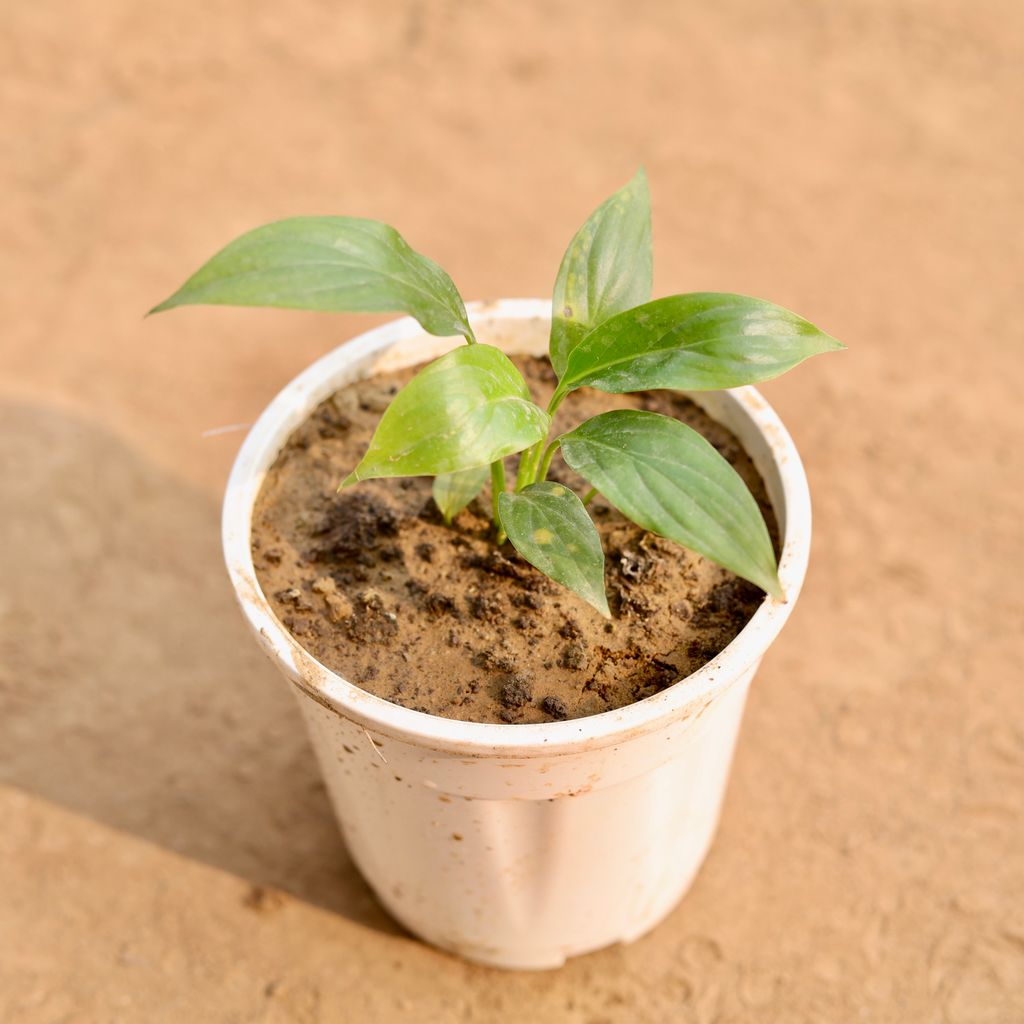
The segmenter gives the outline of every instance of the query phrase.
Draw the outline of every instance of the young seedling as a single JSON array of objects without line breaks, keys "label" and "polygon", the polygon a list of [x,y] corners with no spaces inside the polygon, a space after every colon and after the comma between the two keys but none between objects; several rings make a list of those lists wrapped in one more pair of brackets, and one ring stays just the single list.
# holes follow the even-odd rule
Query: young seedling
[{"label": "young seedling", "polygon": [[[689,293],[650,301],[652,270],[650,204],[643,170],[596,209],[575,235],[563,258],[554,287],[549,353],[558,384],[546,409],[535,404],[521,372],[499,348],[477,342],[462,299],[449,276],[384,223],[349,217],[290,218],[248,232],[219,252],[153,312],[190,304],[271,306],[326,311],[404,311],[433,335],[461,335],[467,342],[426,366],[395,397],[382,416],[365,455],[339,486],[379,477],[432,476],[434,499],[447,523],[490,483],[497,544],[508,540],[525,560],[608,616],[601,540],[585,506],[598,491],[627,518],[720,564],[779,599],[784,599],[768,529],[752,495],[731,465],[696,431],[669,416],[629,409],[605,412],[552,439],[552,416],[570,394],[583,386],[614,394],[656,389],[714,390],[756,383],[778,376],[810,356],[845,347],[801,317],[767,301],[730,293]],[[584,497],[546,477],[558,449],[567,465],[591,485]],[[506,480],[504,458],[520,454],[514,482]]]}]

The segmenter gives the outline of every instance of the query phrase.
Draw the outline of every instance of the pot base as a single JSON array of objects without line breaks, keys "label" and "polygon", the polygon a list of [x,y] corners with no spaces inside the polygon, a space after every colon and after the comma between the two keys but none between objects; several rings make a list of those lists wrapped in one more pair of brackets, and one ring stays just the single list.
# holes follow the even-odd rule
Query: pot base
[{"label": "pot base", "polygon": [[[679,890],[670,894],[649,917],[629,933],[611,941],[560,948],[540,949],[530,946],[518,949],[473,946],[454,943],[445,938],[425,933],[414,933],[436,947],[470,962],[497,969],[515,971],[543,971],[560,969],[571,958],[589,954],[618,945],[629,945],[645,937],[674,912],[693,884],[706,856],[707,850],[692,875],[686,878]],[[400,915],[382,898],[382,903],[395,918],[405,925]]]},{"label": "pot base", "polygon": [[499,762],[464,758],[454,765],[407,744],[370,735],[307,699],[299,699],[351,856],[385,908],[415,935],[471,961],[508,969],[552,969],[570,957],[643,936],[673,909],[695,879],[713,838],[752,670],[692,716],[646,738],[641,747],[581,751],[570,771],[578,777],[582,766],[589,782],[573,791],[563,790],[562,766],[544,757]]}]

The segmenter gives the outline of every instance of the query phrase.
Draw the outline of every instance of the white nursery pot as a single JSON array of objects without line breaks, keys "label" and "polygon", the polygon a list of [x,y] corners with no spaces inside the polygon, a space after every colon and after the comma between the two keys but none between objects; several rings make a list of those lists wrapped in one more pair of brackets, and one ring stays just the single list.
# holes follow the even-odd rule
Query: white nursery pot
[{"label": "white nursery pot", "polygon": [[[506,968],[554,968],[571,956],[642,936],[672,910],[695,878],[714,835],[748,687],[762,656],[793,609],[807,566],[811,526],[807,481],[793,443],[776,415],[753,387],[689,396],[737,435],[764,479],[782,534],[780,577],[788,601],[766,600],[726,650],[694,674],[651,697],[620,709],[577,720],[525,725],[468,723],[424,714],[375,697],[322,665],[301,647],[276,617],[256,579],[250,546],[252,508],[266,474],[290,434],[325,397],[354,380],[433,358],[462,342],[427,336],[413,319],[401,319],[361,335],[318,360],[277,395],[248,435],[231,472],[224,503],[223,540],[228,570],[243,611],[264,648],[296,690],[349,852],[380,900],[397,919],[422,938],[471,960]],[[546,354],[550,304],[535,300],[504,300],[469,308],[477,338],[511,353]]]}]

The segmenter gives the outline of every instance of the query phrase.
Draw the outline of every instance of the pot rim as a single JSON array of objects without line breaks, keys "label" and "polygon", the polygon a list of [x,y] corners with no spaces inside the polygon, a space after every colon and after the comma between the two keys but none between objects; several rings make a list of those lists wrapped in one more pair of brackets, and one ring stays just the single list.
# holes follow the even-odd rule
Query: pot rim
[{"label": "pot rim", "polygon": [[[299,644],[277,617],[257,581],[250,544],[252,510],[266,474],[291,431],[304,422],[311,410],[338,387],[334,382],[351,363],[389,349],[393,344],[423,335],[425,341],[435,342],[412,317],[401,318],[360,334],[313,362],[278,393],[251,428],[237,455],[227,483],[222,514],[222,539],[227,571],[244,614],[270,658],[310,699],[380,735],[467,757],[530,757],[577,752],[622,743],[634,735],[646,734],[671,719],[688,717],[755,664],[782,628],[799,594],[809,559],[811,512],[807,481],[796,447],[778,416],[753,386],[723,392],[739,405],[765,439],[781,479],[781,501],[775,512],[783,527],[779,574],[786,602],[768,596],[730,644],[700,669],[656,694],[624,707],[577,719],[536,724],[495,724],[454,720],[406,708],[364,691],[318,661]],[[550,319],[550,302],[537,299],[505,299],[467,304],[467,311],[473,321]]]}]

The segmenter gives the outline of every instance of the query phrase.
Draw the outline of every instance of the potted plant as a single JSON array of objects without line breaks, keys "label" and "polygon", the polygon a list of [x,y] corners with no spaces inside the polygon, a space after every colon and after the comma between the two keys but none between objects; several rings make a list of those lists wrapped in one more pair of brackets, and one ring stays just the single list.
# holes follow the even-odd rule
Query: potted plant
[{"label": "potted plant", "polygon": [[[779,375],[809,356],[843,347],[804,319],[764,300],[723,293],[679,294],[651,301],[650,206],[643,171],[593,213],[570,243],[557,276],[552,304],[516,299],[466,308],[449,276],[383,223],[346,217],[294,218],[258,228],[225,247],[154,311],[200,303],[409,313],[334,350],[300,375],[267,408],[243,444],[228,483],[222,528],[228,570],[245,615],[268,654],[294,685],[351,855],[383,903],[415,933],[471,959],[503,967],[553,967],[569,956],[642,935],[672,908],[691,883],[712,839],[747,689],[762,656],[793,608],[807,566],[810,504],[798,455],[780,422],[751,384]],[[735,625],[710,646],[693,639],[681,654],[682,629],[727,619]],[[681,589],[704,586],[700,598],[680,599]],[[712,445],[686,418],[719,436]]]}]

